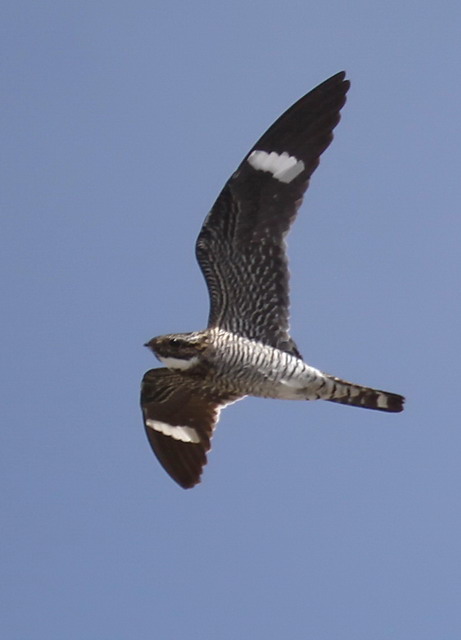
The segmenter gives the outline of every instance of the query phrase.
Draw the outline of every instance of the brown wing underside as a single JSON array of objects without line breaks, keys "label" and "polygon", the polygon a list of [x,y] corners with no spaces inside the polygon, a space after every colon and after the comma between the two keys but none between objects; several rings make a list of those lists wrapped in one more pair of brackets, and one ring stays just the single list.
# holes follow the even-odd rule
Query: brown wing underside
[{"label": "brown wing underside", "polygon": [[211,447],[211,438],[219,417],[220,410],[228,403],[238,399],[234,396],[223,396],[217,394],[190,376],[176,373],[164,368],[149,370],[144,376],[141,389],[141,405],[146,433],[154,453],[166,472],[183,488],[190,488],[199,483],[203,468],[207,462],[207,453]]}]

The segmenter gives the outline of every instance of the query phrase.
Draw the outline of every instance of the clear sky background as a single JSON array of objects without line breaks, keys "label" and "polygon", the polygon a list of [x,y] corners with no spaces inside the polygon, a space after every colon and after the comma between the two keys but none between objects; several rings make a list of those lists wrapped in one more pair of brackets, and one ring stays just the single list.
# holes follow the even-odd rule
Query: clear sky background
[{"label": "clear sky background", "polygon": [[[1,445],[2,547],[0,636],[8,640],[256,639],[273,640],[458,640],[461,636],[460,396],[461,4],[456,1],[341,1],[43,2],[4,1],[1,19],[2,72],[1,373]],[[156,334],[204,328],[208,313],[208,295],[194,257],[194,243],[204,218],[223,185],[255,140],[291,103],[326,78],[345,68],[353,86],[332,146],[326,151],[289,240],[293,335],[308,363],[348,379],[407,395],[406,412],[395,416],[330,404],[246,399],[223,412],[202,485],[188,492],[177,487],[156,462],[144,434],[138,402],[140,377],[157,362],[142,344]]]}]

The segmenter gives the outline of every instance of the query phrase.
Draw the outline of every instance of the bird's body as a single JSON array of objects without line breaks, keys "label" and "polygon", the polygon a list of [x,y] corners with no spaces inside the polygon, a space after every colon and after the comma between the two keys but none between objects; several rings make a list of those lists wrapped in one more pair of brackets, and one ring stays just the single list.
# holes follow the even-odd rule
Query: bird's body
[{"label": "bird's body", "polygon": [[[313,400],[322,399],[384,410],[392,410],[393,404],[391,400],[395,395],[356,385],[329,375],[307,364],[301,358],[266,344],[217,328],[186,334],[175,334],[154,338],[148,345],[167,367],[193,379],[198,379],[202,385],[212,387],[224,396],[241,397],[248,395],[256,397],[293,400]],[[186,353],[182,350],[186,344]]]},{"label": "bird's body", "polygon": [[289,333],[288,318],[288,273],[284,238],[302,201],[310,176],[318,164],[320,155],[330,143],[349,84],[341,72],[320,85],[290,108],[258,141],[226,184],[202,227],[196,246],[197,257],[208,286],[211,303],[208,328],[198,332],[160,336],[146,344],[167,368],[148,370],[143,379],[141,402],[147,435],[157,457],[169,474],[185,489],[199,482],[214,427],[222,407],[248,395],[267,398],[310,400],[323,399],[344,404],[392,412],[402,411],[403,396],[356,385],[329,375],[305,363]]},{"label": "bird's body", "polygon": [[200,337],[201,342],[197,349],[197,354],[188,360],[181,360],[177,351],[173,357],[171,348],[165,352],[171,354],[163,358],[161,345],[152,345],[160,360],[172,369],[175,369],[190,377],[199,377],[204,385],[212,385],[223,394],[242,396],[249,395],[259,397],[287,399],[306,399],[307,389],[316,376],[316,370],[310,367],[297,357],[265,344],[217,328],[191,334],[196,338]]}]

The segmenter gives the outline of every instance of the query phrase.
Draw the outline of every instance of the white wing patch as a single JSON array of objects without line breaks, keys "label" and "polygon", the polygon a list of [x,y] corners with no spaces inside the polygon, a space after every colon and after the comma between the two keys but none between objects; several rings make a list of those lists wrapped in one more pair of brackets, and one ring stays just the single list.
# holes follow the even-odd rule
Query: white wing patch
[{"label": "white wing patch", "polygon": [[199,443],[200,439],[196,430],[193,428],[185,426],[173,426],[161,421],[146,419],[146,425],[154,430],[159,432],[164,435],[172,437],[173,439],[187,443]]},{"label": "white wing patch", "polygon": [[163,357],[159,356],[159,360],[169,369],[174,370],[186,370],[198,364],[199,360],[197,356],[194,356],[187,360],[171,357]]},{"label": "white wing patch", "polygon": [[255,150],[248,156],[247,161],[254,169],[266,172],[270,172],[274,178],[284,183],[289,183],[299,175],[305,168],[303,161],[291,156],[286,152],[279,154],[275,152],[268,153],[264,151]]}]

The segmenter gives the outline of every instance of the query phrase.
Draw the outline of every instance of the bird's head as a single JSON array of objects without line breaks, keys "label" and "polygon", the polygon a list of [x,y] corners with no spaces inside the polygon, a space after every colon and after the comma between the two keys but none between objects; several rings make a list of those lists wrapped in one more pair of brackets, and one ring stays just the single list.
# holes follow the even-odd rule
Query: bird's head
[{"label": "bird's head", "polygon": [[206,348],[208,343],[206,336],[203,332],[195,332],[191,333],[166,335],[155,337],[145,344],[166,367],[173,370],[187,370],[199,364],[200,356]]}]

